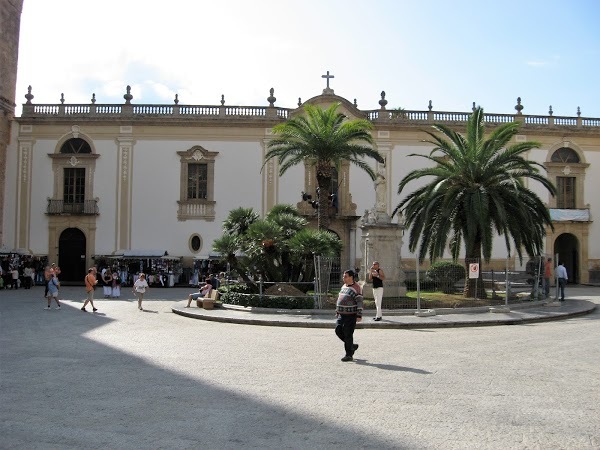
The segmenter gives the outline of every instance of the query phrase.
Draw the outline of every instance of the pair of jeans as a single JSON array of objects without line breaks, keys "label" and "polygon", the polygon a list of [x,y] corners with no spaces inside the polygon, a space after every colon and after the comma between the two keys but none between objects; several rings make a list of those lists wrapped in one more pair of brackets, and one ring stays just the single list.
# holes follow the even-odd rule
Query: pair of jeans
[{"label": "pair of jeans", "polygon": [[544,281],[544,294],[547,299],[549,297],[550,289],[550,278],[546,278],[545,276]]},{"label": "pair of jeans", "polygon": [[564,300],[565,296],[565,291],[566,281],[568,281],[564,278],[559,278],[558,281],[560,290],[560,294],[561,300]]},{"label": "pair of jeans", "polygon": [[336,325],[335,332],[339,339],[343,341],[346,354],[346,356],[352,356],[354,352],[354,348],[353,335],[356,325],[357,318],[356,314],[340,314],[337,319]]}]

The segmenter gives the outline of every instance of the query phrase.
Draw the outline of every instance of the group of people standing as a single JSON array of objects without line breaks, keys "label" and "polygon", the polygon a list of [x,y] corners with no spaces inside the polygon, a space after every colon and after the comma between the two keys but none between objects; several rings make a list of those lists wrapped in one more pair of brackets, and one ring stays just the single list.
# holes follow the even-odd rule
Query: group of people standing
[{"label": "group of people standing", "polygon": [[[568,274],[563,262],[559,262],[559,264],[556,268],[556,276],[558,280],[558,285],[560,292],[560,301],[565,301],[565,287],[568,281]],[[548,258],[544,266],[544,290],[545,298],[549,298],[551,281],[553,277],[553,271],[552,258]]]},{"label": "group of people standing", "polygon": [[[119,298],[121,283],[116,270],[111,273],[109,269],[100,274],[104,282],[104,294],[105,298]],[[88,303],[92,306],[92,311],[96,313],[97,309],[94,304],[94,293],[95,287],[98,283],[97,274],[97,269],[93,267],[88,269],[88,272],[84,280],[85,284],[87,297],[81,310],[86,311],[86,307]],[[133,292],[136,296],[139,310],[143,310],[142,303],[144,295],[149,287],[144,273],[140,273],[138,278],[133,285]]]},{"label": "group of people standing", "polygon": [[122,282],[119,271],[116,269],[105,268],[101,270],[101,275],[100,279],[102,283],[104,298],[120,298],[121,286]]}]

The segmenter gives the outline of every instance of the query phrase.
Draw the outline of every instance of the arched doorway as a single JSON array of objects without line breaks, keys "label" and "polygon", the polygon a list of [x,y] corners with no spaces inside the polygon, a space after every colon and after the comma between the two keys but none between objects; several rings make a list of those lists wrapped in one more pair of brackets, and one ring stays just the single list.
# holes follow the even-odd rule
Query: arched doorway
[{"label": "arched doorway", "polygon": [[559,254],[559,261],[563,262],[567,271],[569,279],[569,283],[579,283],[579,243],[577,239],[573,234],[567,233],[563,233],[556,238],[554,245],[554,254]]},{"label": "arched doorway", "polygon": [[60,281],[82,281],[86,273],[86,238],[83,232],[76,228],[67,228],[60,234],[59,242],[58,263],[61,269]]}]

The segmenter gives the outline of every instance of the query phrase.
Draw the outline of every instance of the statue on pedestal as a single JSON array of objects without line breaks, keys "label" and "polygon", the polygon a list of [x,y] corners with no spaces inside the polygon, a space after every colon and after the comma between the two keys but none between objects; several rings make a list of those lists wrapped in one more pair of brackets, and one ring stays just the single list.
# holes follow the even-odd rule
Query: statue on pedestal
[{"label": "statue on pedestal", "polygon": [[376,197],[375,210],[378,212],[386,212],[387,206],[387,182],[384,173],[385,167],[382,165],[380,165],[377,174],[376,178],[374,182]]}]

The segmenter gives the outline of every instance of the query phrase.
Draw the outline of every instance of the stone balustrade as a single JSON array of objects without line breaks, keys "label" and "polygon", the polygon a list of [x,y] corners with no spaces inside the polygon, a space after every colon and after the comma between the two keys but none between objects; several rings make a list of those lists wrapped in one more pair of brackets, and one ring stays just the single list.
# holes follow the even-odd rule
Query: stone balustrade
[{"label": "stone balustrade", "polygon": [[[297,108],[283,108],[271,106],[180,105],[136,104],[34,104],[29,102],[24,104],[21,118],[52,119],[66,118],[91,119],[116,118],[130,120],[156,118],[163,120],[174,118],[180,120],[217,119],[226,120],[234,118],[249,120],[266,120],[270,122],[280,122],[288,119]],[[453,125],[467,122],[471,112],[421,111],[397,110],[382,109],[373,110],[356,110],[357,115],[377,124],[421,125],[437,123]],[[485,113],[485,122],[490,125],[498,125],[518,121],[522,123],[524,128],[576,128],[581,129],[600,128],[600,118],[569,117],[534,115]]]}]

